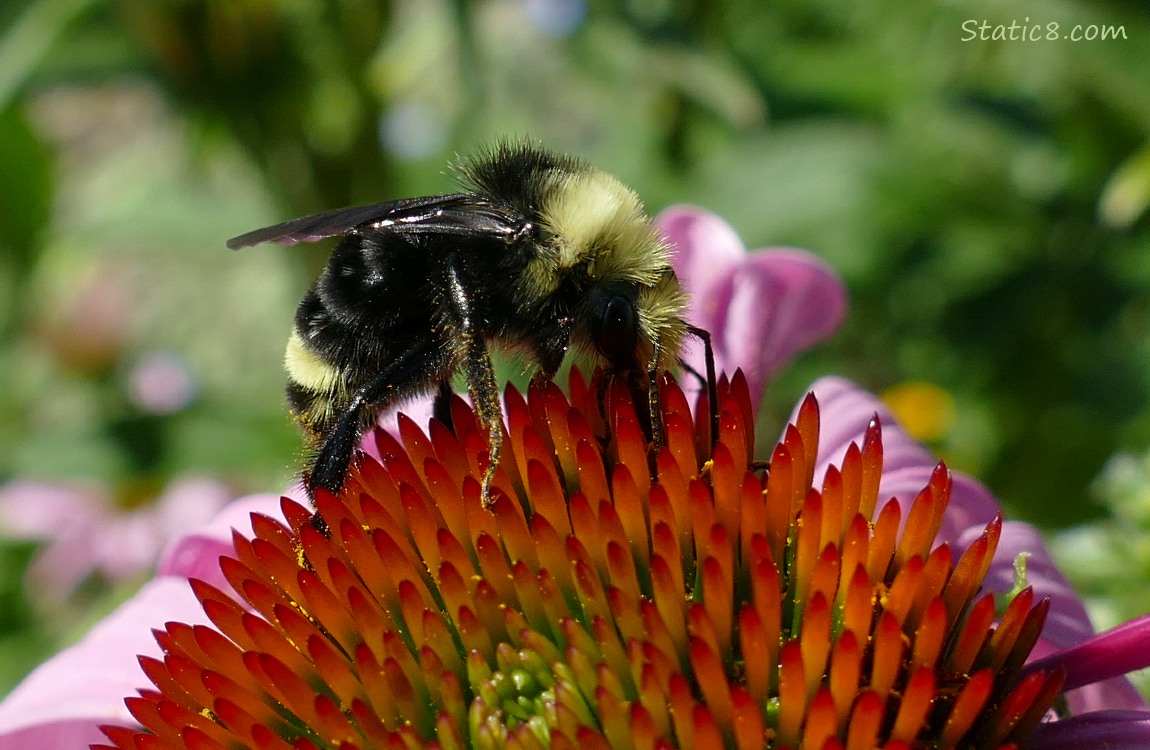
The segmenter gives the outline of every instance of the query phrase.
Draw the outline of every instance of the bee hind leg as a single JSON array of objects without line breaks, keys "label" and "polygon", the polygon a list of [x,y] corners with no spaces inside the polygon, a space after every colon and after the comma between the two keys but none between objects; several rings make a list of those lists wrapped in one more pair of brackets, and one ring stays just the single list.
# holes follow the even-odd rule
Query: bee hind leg
[{"label": "bee hind leg", "polygon": [[322,488],[337,495],[342,489],[350,467],[353,453],[365,428],[369,425],[373,407],[388,405],[426,381],[428,373],[441,372],[448,359],[442,351],[426,342],[413,346],[391,361],[389,365],[356,393],[339,414],[332,429],[326,434],[305,478],[306,487],[313,498],[317,489]]}]

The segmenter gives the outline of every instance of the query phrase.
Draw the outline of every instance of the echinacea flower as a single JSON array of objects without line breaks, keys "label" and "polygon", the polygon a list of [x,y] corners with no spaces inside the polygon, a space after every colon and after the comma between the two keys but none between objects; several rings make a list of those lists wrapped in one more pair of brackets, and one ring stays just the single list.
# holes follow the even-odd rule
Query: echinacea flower
[{"label": "echinacea flower", "polygon": [[[753,423],[747,382],[739,375],[721,390],[721,429],[712,451],[706,419],[696,420],[677,385],[663,387],[666,445],[652,463],[627,395],[614,391],[607,407],[612,439],[603,450],[594,390],[574,377],[570,401],[551,383],[507,396],[509,450],[496,479],[497,500],[489,512],[478,497],[486,446],[471,411],[456,400],[453,434],[435,422],[427,435],[401,416],[399,440],[380,429],[374,433],[382,463],[364,455],[341,498],[321,494],[316,512],[285,498],[282,520],[252,515],[253,538],[234,535],[235,550],[220,563],[228,584],[193,583],[210,625],[170,621],[156,634],[164,655],[140,660],[153,685],[127,703],[149,734],[124,726],[106,728],[112,746],[122,748],[309,747],[462,746],[489,747],[1014,747],[1027,741],[1059,697],[1070,665],[1022,671],[1053,604],[1029,587],[1001,601],[981,588],[1004,532],[995,515],[965,549],[936,539],[964,522],[954,479],[940,464],[912,497],[884,498],[885,436],[900,431],[873,422],[814,483],[824,441],[834,443],[843,424],[833,410],[853,401],[843,387],[822,412],[814,395],[803,402],[763,472],[752,463]],[[1087,738],[1093,728],[1062,719],[1042,727],[1050,747],[1092,747],[1087,740],[1057,745],[1060,724]],[[1106,676],[1139,665],[1130,648]],[[1137,730],[1111,720],[1110,734]]]},{"label": "echinacea flower", "polygon": [[1001,531],[995,522],[959,557],[945,544],[931,551],[949,499],[950,477],[940,467],[904,514],[897,500],[877,508],[883,450],[877,422],[817,491],[812,485],[820,427],[817,402],[810,397],[772,455],[769,474],[751,472],[752,412],[745,381],[738,377],[721,395],[721,435],[713,450],[677,387],[663,389],[667,447],[656,457],[656,484],[634,411],[618,390],[608,408],[613,450],[602,453],[593,423],[595,389],[573,383],[572,405],[554,386],[537,386],[526,401],[509,391],[509,456],[495,482],[500,494],[488,513],[479,496],[484,440],[471,412],[456,408],[456,436],[433,424],[430,437],[403,423],[404,444],[379,431],[381,464],[364,457],[340,499],[322,493],[315,512],[285,501],[286,524],[254,516],[254,540],[236,539],[236,552],[220,566],[247,608],[207,583],[192,583],[214,627],[170,623],[157,635],[165,656],[140,662],[155,686],[127,703],[150,735],[109,727],[115,747],[369,747],[436,742],[441,746],[627,746],[858,747],[929,742],[941,747],[1002,747],[1029,734],[1058,696],[1063,675],[1043,672],[1017,684],[1012,681],[1040,632],[1048,608],[1028,591],[1013,598],[996,630],[994,598],[978,591]]}]

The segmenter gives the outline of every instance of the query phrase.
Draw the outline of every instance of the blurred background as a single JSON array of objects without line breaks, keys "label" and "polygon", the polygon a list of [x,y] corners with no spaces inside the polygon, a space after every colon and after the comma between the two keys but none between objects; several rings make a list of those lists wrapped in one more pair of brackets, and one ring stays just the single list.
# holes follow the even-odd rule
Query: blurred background
[{"label": "blurred background", "polygon": [[282,353],[297,302],[325,258],[327,247],[224,249],[227,237],[311,211],[452,189],[445,163],[498,136],[530,135],[612,171],[639,192],[653,213],[672,203],[693,202],[729,219],[751,248],[782,243],[811,249],[839,271],[851,292],[850,316],[836,338],[801,358],[768,390],[763,429],[772,436],[807,385],[821,373],[841,373],[882,394],[916,434],[953,465],[986,481],[1013,515],[1043,527],[1101,627],[1150,609],[1150,10],[1142,0],[874,0],[870,2],[710,0],[7,0],[0,9],[0,694],[140,584],[167,537],[242,492],[279,491],[291,480],[300,443],[283,405]]}]

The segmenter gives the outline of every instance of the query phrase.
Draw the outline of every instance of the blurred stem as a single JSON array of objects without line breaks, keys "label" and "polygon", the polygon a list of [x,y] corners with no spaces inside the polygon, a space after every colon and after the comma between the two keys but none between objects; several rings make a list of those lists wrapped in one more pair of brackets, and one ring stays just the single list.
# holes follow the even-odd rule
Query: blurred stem
[{"label": "blurred stem", "polygon": [[57,40],[74,21],[90,8],[103,0],[40,0],[31,4],[0,39],[0,109],[6,108],[39,63]]}]

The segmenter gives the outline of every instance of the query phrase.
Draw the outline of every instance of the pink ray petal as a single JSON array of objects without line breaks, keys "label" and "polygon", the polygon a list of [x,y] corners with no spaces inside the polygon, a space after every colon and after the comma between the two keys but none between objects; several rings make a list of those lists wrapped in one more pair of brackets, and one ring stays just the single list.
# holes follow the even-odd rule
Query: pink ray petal
[{"label": "pink ray petal", "polygon": [[148,682],[137,662],[137,654],[161,655],[150,629],[172,620],[190,623],[206,623],[207,619],[185,579],[162,577],[149,582],[136,595],[99,623],[78,643],[62,651],[38,667],[0,703],[0,750],[69,750],[106,739],[98,730],[100,724],[134,724],[122,700]]}]

